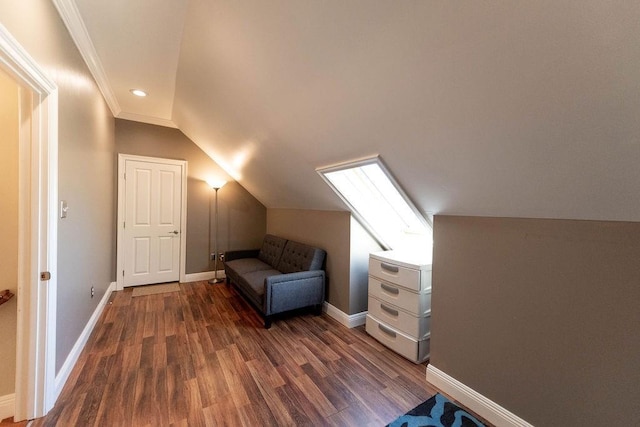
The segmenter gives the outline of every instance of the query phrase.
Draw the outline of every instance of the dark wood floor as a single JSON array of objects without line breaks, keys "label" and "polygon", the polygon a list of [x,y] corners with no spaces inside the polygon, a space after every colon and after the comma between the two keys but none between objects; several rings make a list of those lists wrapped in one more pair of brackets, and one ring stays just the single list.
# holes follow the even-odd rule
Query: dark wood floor
[{"label": "dark wood floor", "polygon": [[326,315],[305,314],[275,321],[271,329],[263,330],[261,318],[226,284],[209,285],[205,282],[181,284],[179,293],[132,297],[131,289],[114,293],[54,408],[46,417],[35,421],[32,426],[224,426],[293,426],[297,425],[330,426],[382,426],[436,393],[425,381],[425,365],[415,365],[385,348],[366,334],[363,328],[347,329]]}]

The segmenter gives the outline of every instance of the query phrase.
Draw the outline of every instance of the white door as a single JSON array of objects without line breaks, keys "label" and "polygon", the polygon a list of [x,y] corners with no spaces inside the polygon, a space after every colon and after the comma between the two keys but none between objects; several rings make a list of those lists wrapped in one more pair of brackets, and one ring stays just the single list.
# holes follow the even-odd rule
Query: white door
[{"label": "white door", "polygon": [[163,163],[159,158],[158,162],[126,159],[125,164],[125,173],[124,177],[125,187],[125,206],[123,230],[123,245],[124,255],[123,286],[129,286],[178,281],[180,276],[180,239],[182,219],[182,166],[173,162]]}]

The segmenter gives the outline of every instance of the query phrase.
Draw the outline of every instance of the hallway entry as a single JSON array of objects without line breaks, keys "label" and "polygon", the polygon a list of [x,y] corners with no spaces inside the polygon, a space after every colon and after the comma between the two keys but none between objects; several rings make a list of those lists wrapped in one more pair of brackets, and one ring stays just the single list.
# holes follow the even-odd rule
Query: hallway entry
[{"label": "hallway entry", "polygon": [[[3,172],[3,178],[0,184],[0,219],[0,233],[3,237],[0,241],[0,251],[4,254],[0,258],[0,291],[8,290],[17,295],[18,268],[18,178],[19,86],[5,73],[0,69],[0,168]],[[0,357],[3,373],[0,377],[0,420],[9,415],[14,415],[13,401],[15,392],[16,370],[17,312],[17,296],[0,306],[0,325],[2,325],[2,345],[0,345]]]},{"label": "hallway entry", "polygon": [[[3,248],[3,253],[12,259],[3,274],[3,289],[15,287],[16,298],[3,305],[0,309],[11,310],[14,323],[2,321],[7,346],[5,350],[13,348],[15,355],[13,362],[3,357],[8,366],[3,374],[5,381],[0,392],[0,419],[11,416],[16,420],[31,419],[45,415],[53,406],[56,400],[55,375],[57,270],[58,106],[58,87],[5,28],[0,24],[0,70],[10,82],[3,90],[2,100],[17,104],[17,117],[14,109],[11,119],[18,131],[10,138],[3,134],[3,144],[11,144],[12,154],[7,150],[9,146],[3,146],[1,155],[13,157],[10,165],[3,165],[4,182],[9,193],[2,193],[4,209],[13,204],[8,215],[2,217],[4,226],[10,226],[11,230],[3,229],[3,239],[14,241],[10,245],[15,249]],[[8,194],[17,194],[17,200]],[[15,387],[11,387],[11,380],[15,381]],[[7,90],[13,93],[10,97]]]}]

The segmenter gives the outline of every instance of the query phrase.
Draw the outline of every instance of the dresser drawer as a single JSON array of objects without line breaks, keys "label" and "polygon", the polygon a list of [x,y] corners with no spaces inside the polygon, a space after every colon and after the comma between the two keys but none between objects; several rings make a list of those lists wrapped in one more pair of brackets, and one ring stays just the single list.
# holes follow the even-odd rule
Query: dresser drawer
[{"label": "dresser drawer", "polygon": [[367,333],[386,346],[404,357],[416,363],[421,363],[429,358],[429,346],[430,340],[427,338],[420,340],[416,340],[384,324],[377,319],[370,315],[366,315],[366,329]]},{"label": "dresser drawer", "polygon": [[383,302],[389,303],[417,316],[422,316],[430,312],[431,302],[431,295],[430,290],[419,293],[410,291],[394,284],[382,281],[375,277],[369,276],[369,295],[373,296]]},{"label": "dresser drawer", "polygon": [[386,303],[370,295],[368,299],[368,313],[385,324],[394,328],[418,340],[425,338],[429,336],[430,328],[430,315],[424,315],[417,317],[398,308],[397,306]]},{"label": "dresser drawer", "polygon": [[417,291],[421,290],[421,274],[420,270],[412,269],[389,262],[382,261],[374,258],[369,258],[369,274],[386,281],[391,282],[403,287]]}]

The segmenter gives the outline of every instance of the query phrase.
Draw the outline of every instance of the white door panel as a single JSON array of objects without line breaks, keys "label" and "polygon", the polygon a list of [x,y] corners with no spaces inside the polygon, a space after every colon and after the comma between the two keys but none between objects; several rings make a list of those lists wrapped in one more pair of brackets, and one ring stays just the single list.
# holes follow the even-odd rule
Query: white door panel
[{"label": "white door panel", "polygon": [[128,286],[167,282],[179,280],[182,189],[182,167],[178,165],[134,160],[126,160],[125,166],[124,265],[123,285]]},{"label": "white door panel", "polygon": [[135,237],[132,239],[133,249],[133,264],[132,275],[142,275],[150,273],[150,238],[146,237]]},{"label": "white door panel", "polygon": [[159,242],[160,246],[159,261],[158,270],[162,272],[174,271],[174,264],[175,252],[174,248],[176,247],[175,243],[177,239],[177,237],[170,236],[170,237],[161,236]]}]

